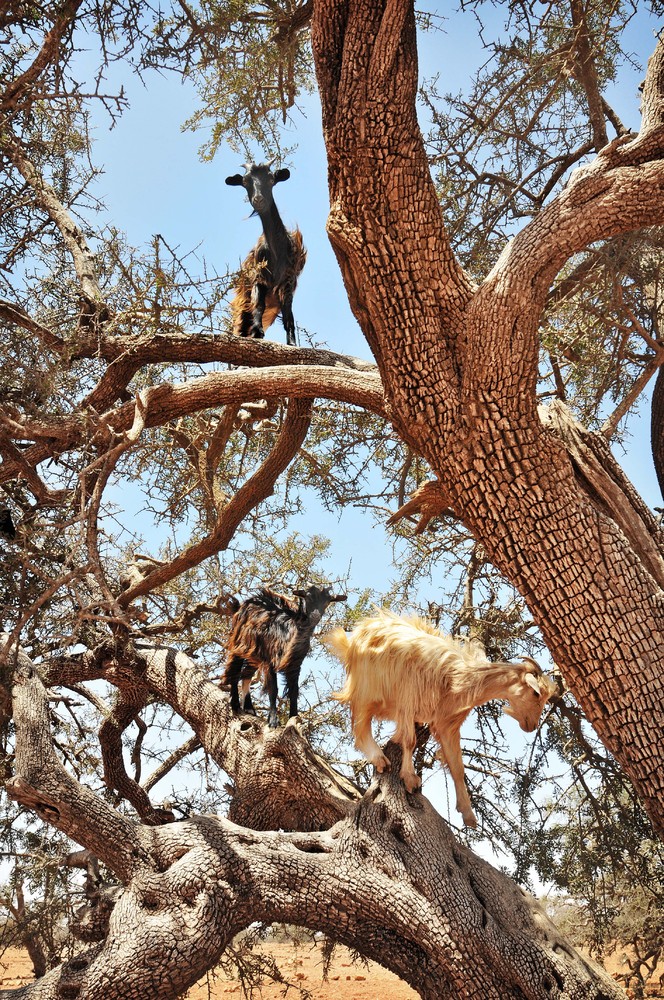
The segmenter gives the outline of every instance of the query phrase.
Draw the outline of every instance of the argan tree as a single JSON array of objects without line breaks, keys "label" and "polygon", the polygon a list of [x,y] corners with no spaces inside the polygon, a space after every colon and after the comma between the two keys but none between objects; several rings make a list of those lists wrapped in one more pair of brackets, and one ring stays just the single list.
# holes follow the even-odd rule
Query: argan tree
[{"label": "argan tree", "polygon": [[[26,822],[33,815],[80,846],[68,859],[85,871],[87,903],[76,914],[73,929],[85,948],[12,997],[176,997],[215,963],[236,933],[254,922],[286,921],[321,931],[389,967],[427,998],[610,998],[622,994],[606,975],[582,959],[518,885],[471,853],[421,794],[408,795],[396,777],[398,748],[387,746],[395,767],[366,786],[329,765],[324,740],[290,725],[270,732],[260,719],[233,716],[218,682],[230,593],[285,573],[316,575],[321,543],[269,552],[264,536],[285,525],[300,488],[321,476],[324,439],[339,434],[337,461],[351,438],[381,439],[380,461],[397,448],[405,455],[395,522],[417,514],[420,529],[437,517],[475,538],[477,553],[521,595],[558,669],[606,749],[631,781],[656,832],[664,832],[661,653],[664,571],[661,528],[613,459],[607,440],[660,360],[657,227],[664,223],[664,47],[658,42],[645,74],[639,133],[624,128],[602,94],[616,63],[629,6],[577,0],[547,5],[537,20],[527,5],[505,3],[510,33],[461,111],[474,121],[478,153],[460,116],[434,112],[428,149],[417,118],[417,24],[411,0],[317,0],[299,5],[183,4],[157,11],[138,0],[68,0],[55,4],[9,3],[0,15],[3,40],[0,139],[2,158],[2,459],[5,617],[1,667],[6,791]],[[209,147],[252,130],[267,145],[310,77],[309,38],[322,107],[330,192],[328,230],[352,308],[375,358],[372,364],[324,350],[238,340],[227,334],[222,303],[232,279],[207,271],[197,279],[162,237],[140,258],[112,231],[97,232],[86,101],[102,101],[111,116],[123,113],[124,93],[107,91],[103,69],[111,62],[174,68],[196,77],[216,127]],[[228,815],[154,802],[150,792],[158,776],[198,748],[225,779]],[[157,553],[132,553],[113,532],[113,486],[139,480],[155,522],[177,524]],[[584,428],[566,405],[581,400],[584,362],[596,375],[594,417],[608,390],[621,394],[619,412],[603,433]],[[147,780],[141,774],[141,741],[157,709],[180,742]],[[101,45],[100,73],[83,86],[76,53],[94,37]],[[601,377],[588,358],[599,330],[614,366]],[[562,104],[576,109],[572,124],[553,126]],[[129,769],[124,748],[132,726],[138,729]],[[540,407],[542,384],[553,386],[554,400]]]}]

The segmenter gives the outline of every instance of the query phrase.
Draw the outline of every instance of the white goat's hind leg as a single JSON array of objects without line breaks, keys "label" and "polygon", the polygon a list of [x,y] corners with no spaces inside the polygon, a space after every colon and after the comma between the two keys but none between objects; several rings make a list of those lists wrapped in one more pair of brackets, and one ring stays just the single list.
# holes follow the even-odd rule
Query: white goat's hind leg
[{"label": "white goat's hind leg", "polygon": [[397,729],[393,739],[402,746],[402,763],[400,771],[400,776],[404,783],[408,792],[413,792],[421,786],[421,780],[414,770],[413,761],[413,755],[416,744],[416,734],[413,719],[402,718],[397,720]]},{"label": "white goat's hind leg", "polygon": [[377,771],[382,772],[390,769],[390,762],[376,742],[373,736],[371,727],[372,719],[371,715],[361,714],[353,714],[352,725],[356,748],[363,753],[370,763],[374,765]]},{"label": "white goat's hind leg", "polygon": [[465,781],[463,761],[461,752],[459,732],[443,737],[436,733],[436,737],[439,742],[455,786],[457,800],[456,808],[462,815],[465,825],[473,828],[477,828],[477,820],[473,811]]}]

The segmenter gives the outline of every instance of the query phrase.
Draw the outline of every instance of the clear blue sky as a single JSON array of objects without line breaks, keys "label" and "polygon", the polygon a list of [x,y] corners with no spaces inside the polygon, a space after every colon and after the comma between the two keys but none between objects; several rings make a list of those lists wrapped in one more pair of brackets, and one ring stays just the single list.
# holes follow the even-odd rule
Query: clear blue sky
[{"label": "clear blue sky", "polygon": [[[93,108],[98,162],[105,170],[97,187],[107,206],[108,220],[123,231],[134,246],[147,245],[153,233],[161,233],[168,243],[185,251],[194,248],[221,272],[236,267],[260,233],[259,219],[249,217],[251,211],[242,189],[226,187],[224,177],[239,170],[241,157],[224,146],[212,162],[202,162],[196,154],[205,136],[181,130],[181,125],[197,104],[192,85],[183,85],[176,76],[151,73],[146,78],[148,85],[122,77],[132,107],[112,130],[101,107]],[[300,226],[308,249],[308,261],[300,280],[294,304],[295,320],[316,339],[339,351],[369,358],[368,348],[349,308],[338,268],[325,231],[328,202],[325,154],[316,94],[299,102],[305,114],[295,113],[295,125],[286,138],[287,144],[299,146],[291,161],[292,178],[275,190],[285,224]],[[471,69],[485,60],[471,15],[452,14],[440,30],[422,37],[419,67],[424,78],[440,73],[442,89],[455,91],[466,86]],[[334,517],[316,510],[317,530],[336,535],[335,548],[341,573],[362,544],[362,561],[355,560],[358,587],[369,586],[366,570],[375,568],[379,577],[373,585],[382,590],[389,563],[381,530],[367,531],[366,518],[360,512],[357,530],[345,514],[341,531]],[[649,453],[647,405],[641,404],[646,420],[631,419],[632,437],[627,454],[618,456],[649,504],[661,503]],[[638,129],[638,86],[644,71],[623,67],[620,84],[608,94],[626,125]],[[643,66],[654,45],[653,22],[640,15],[629,28],[629,44]],[[269,333],[277,339],[285,338],[279,320]],[[262,159],[262,150],[255,149],[256,159]]]},{"label": "clear blue sky", "polygon": [[[229,267],[234,270],[260,233],[259,219],[249,218],[250,208],[241,189],[226,187],[224,177],[239,170],[242,157],[223,147],[213,162],[202,162],[196,153],[205,136],[181,131],[180,126],[197,105],[193,89],[173,76],[147,75],[148,86],[123,78],[132,108],[110,132],[108,119],[99,108],[94,112],[97,144],[96,160],[106,170],[96,189],[107,205],[107,221],[125,232],[131,245],[147,246],[154,233],[161,233],[168,243],[184,252],[194,248],[222,273]],[[369,350],[351,313],[335,259],[325,233],[328,199],[325,154],[316,95],[301,100],[304,115],[296,114],[295,126],[285,143],[299,146],[290,163],[292,178],[275,189],[277,202],[286,225],[300,225],[308,250],[308,260],[293,303],[296,322],[333,349],[368,359]],[[362,511],[347,511],[339,521],[314,503],[296,530],[326,534],[333,539],[332,572],[343,574],[351,563],[351,584],[359,590],[368,587],[386,591],[391,573],[391,547],[383,531]],[[453,14],[443,30],[422,38],[420,61],[422,76],[441,75],[440,89],[454,91],[466,87],[471,69],[484,60],[472,16]],[[626,453],[618,452],[619,459],[650,506],[662,503],[650,459],[648,401],[641,402],[642,415],[630,419],[631,436]],[[620,84],[607,94],[626,125],[638,129],[639,84],[644,70],[623,68]],[[653,23],[640,16],[629,29],[630,46],[643,66],[654,46]],[[444,804],[444,780],[441,773],[432,778],[428,791]],[[268,334],[284,342],[283,330],[279,320]],[[255,149],[256,160],[263,160],[262,151]]]}]

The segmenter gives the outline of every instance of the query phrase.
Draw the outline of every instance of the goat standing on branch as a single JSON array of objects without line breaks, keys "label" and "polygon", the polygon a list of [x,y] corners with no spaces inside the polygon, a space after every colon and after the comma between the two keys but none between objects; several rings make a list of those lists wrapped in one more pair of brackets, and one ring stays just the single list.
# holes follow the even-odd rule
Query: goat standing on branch
[{"label": "goat standing on branch", "polygon": [[421,783],[414,770],[412,757],[416,742],[415,723],[427,724],[440,747],[437,758],[448,765],[456,789],[457,807],[468,827],[477,826],[465,782],[460,743],[460,727],[473,708],[494,699],[504,699],[510,703],[503,711],[517,720],[524,731],[531,732],[537,727],[544,705],[558,688],[529,657],[520,664],[488,661],[480,643],[443,634],[420,618],[400,618],[383,609],[377,616],[362,620],[351,634],[336,628],[323,642],[343,663],[348,676],[343,690],[333,696],[339,701],[349,703],[356,746],[380,772],[390,767],[389,761],[373,738],[371,726],[373,718],[395,721],[396,729],[393,739],[401,745],[403,752],[400,776],[409,791],[414,791]]},{"label": "goat standing on branch", "polygon": [[296,346],[295,323],[292,311],[292,301],[298,278],[307,260],[301,232],[297,228],[289,232],[284,226],[273,198],[272,189],[274,185],[289,178],[291,173],[285,168],[272,172],[267,164],[248,164],[246,173],[226,177],[226,184],[244,187],[255,214],[259,214],[263,227],[263,232],[255,246],[243,262],[231,306],[234,333],[239,336],[262,339],[265,331],[280,312],[284,326],[288,345]]},{"label": "goat standing on branch", "polygon": [[[266,588],[261,588],[254,595],[238,606],[233,618],[225,671],[221,682],[230,684],[231,706],[234,712],[247,711],[254,712],[249,692],[250,683],[255,671],[260,673],[269,698],[268,724],[273,728],[278,727],[276,703],[278,691],[277,674],[282,672],[285,677],[285,692],[289,699],[289,719],[298,715],[299,676],[302,663],[309,651],[313,632],[329,603],[347,600],[346,594],[333,596],[328,588],[311,585],[305,590],[293,590],[294,601]],[[239,691],[240,681],[242,686],[242,704]]]}]

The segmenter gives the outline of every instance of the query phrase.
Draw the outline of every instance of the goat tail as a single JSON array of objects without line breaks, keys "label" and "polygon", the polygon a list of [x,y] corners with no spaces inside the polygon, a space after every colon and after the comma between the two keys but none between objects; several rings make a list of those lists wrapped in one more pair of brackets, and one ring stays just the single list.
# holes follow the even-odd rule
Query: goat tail
[{"label": "goat tail", "polygon": [[326,634],[321,640],[324,646],[343,663],[347,670],[348,653],[351,643],[351,634],[345,631],[344,628],[339,627]]},{"label": "goat tail", "polygon": [[[350,633],[346,632],[343,628],[336,628],[321,639],[322,644],[335,656],[342,662],[347,673],[349,669],[348,655],[351,643],[351,638]],[[352,687],[351,678],[349,675],[342,690],[331,694],[333,699],[346,704],[350,699]]]}]

